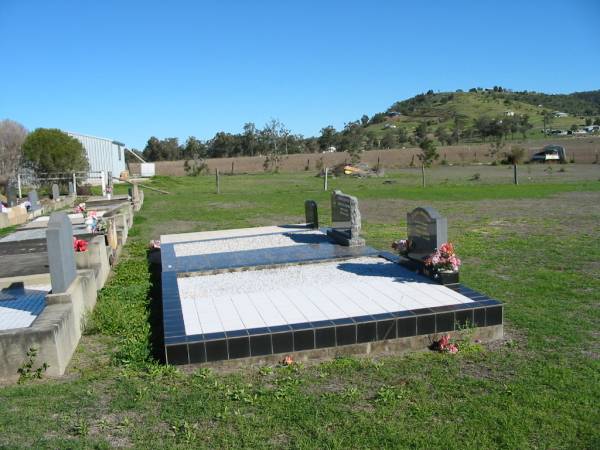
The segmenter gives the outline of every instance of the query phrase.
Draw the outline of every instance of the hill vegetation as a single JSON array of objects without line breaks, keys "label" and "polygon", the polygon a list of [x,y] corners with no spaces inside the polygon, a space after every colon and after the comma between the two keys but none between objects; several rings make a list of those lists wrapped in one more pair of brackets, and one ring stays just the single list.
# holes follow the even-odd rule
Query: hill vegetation
[{"label": "hill vegetation", "polygon": [[431,90],[408,99],[396,102],[385,111],[377,113],[370,117],[365,114],[360,119],[346,123],[343,129],[337,130],[332,126],[323,127],[318,137],[306,137],[293,133],[277,120],[272,120],[260,130],[254,123],[246,123],[242,132],[238,134],[219,132],[210,140],[204,141],[191,137],[182,146],[176,138],[159,139],[155,137],[150,138],[143,152],[144,157],[150,161],[169,160],[195,160],[189,167],[200,167],[198,161],[207,158],[266,155],[265,169],[277,166],[277,159],[284,154],[330,151],[346,151],[356,156],[365,150],[397,148],[407,146],[417,146],[425,139],[430,139],[436,144],[449,145],[465,143],[494,142],[497,146],[508,140],[541,138],[553,132],[572,133],[587,125],[600,124],[600,90],[553,95],[527,91],[511,91],[499,86],[489,89],[473,88],[468,91],[442,92],[435,93]]}]

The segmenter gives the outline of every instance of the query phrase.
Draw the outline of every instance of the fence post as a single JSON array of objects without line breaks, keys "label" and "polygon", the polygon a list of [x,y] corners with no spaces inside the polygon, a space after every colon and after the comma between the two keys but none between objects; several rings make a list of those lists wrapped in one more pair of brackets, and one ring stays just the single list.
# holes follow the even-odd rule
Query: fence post
[{"label": "fence post", "polygon": [[215,169],[216,183],[216,188],[217,194],[220,194],[220,181],[219,170],[217,169]]},{"label": "fence post", "polygon": [[74,195],[76,198],[77,194],[77,188],[76,179],[76,175],[77,174],[73,173],[72,177],[73,179],[73,183]]},{"label": "fence post", "polygon": [[19,199],[23,198],[22,197],[21,177],[20,173],[17,173],[17,177],[18,195]]},{"label": "fence post", "polygon": [[324,191],[327,191],[328,189],[328,169],[326,166],[325,170],[324,181]]},{"label": "fence post", "polygon": [[513,168],[514,184],[517,185],[518,183],[517,168],[517,164],[515,164],[514,163]]},{"label": "fence post", "polygon": [[106,189],[105,172],[103,171],[101,171],[101,181],[102,195],[104,198]]},{"label": "fence post", "polygon": [[235,174],[234,173],[234,161],[232,161],[231,170],[231,175]]}]

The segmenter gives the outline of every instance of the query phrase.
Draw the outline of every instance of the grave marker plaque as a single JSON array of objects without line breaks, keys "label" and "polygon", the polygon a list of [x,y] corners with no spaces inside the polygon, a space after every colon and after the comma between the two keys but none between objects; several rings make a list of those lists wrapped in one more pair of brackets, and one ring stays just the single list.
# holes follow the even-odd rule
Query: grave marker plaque
[{"label": "grave marker plaque", "polygon": [[33,211],[39,210],[41,207],[39,200],[38,195],[36,190],[33,190],[28,193],[28,199],[30,203],[30,210]]},{"label": "grave marker plaque", "polygon": [[326,233],[339,244],[347,246],[360,246],[365,245],[364,239],[360,238],[361,222],[360,212],[358,208],[358,201],[356,197],[344,194],[338,190],[332,192],[331,200],[332,220],[332,228]]},{"label": "grave marker plaque", "polygon": [[411,244],[408,257],[421,260],[429,255],[446,242],[448,238],[447,231],[447,219],[441,216],[438,211],[430,207],[418,207],[407,214],[408,239]]},{"label": "grave marker plaque", "polygon": [[60,200],[60,193],[58,185],[56,183],[52,185],[52,198],[55,202],[56,201]]},{"label": "grave marker plaque", "polygon": [[56,212],[51,214],[46,232],[47,247],[52,293],[65,293],[76,276],[76,267],[73,243],[73,232],[71,223],[66,213],[62,212]]},{"label": "grave marker plaque", "polygon": [[315,229],[319,228],[317,203],[312,200],[305,200],[305,219],[307,226]]}]

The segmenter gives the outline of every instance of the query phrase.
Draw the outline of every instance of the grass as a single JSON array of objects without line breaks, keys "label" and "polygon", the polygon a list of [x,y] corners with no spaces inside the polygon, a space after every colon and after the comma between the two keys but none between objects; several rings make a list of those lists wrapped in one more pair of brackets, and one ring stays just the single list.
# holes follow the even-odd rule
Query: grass
[{"label": "grass", "polygon": [[[424,447],[431,448],[599,448],[600,442],[598,402],[600,398],[600,366],[598,355],[600,229],[599,182],[475,186],[459,182],[416,189],[414,179],[393,175],[398,184],[384,185],[381,179],[333,180],[331,187],[357,194],[367,212],[375,208],[375,216],[394,218],[378,224],[364,215],[364,234],[371,245],[383,247],[402,232],[405,209],[386,217],[387,202],[430,202],[461,218],[449,231],[466,263],[461,275],[466,284],[505,302],[507,339],[489,347],[474,345],[454,356],[430,353],[370,358],[343,358],[306,366],[247,368],[228,375],[201,368],[187,372],[157,364],[152,357],[152,315],[149,295],[152,285],[145,257],[145,243],[163,233],[237,227],[301,220],[303,199],[313,198],[319,202],[322,218],[327,217],[328,195],[320,190],[321,180],[302,174],[223,177],[221,196],[213,193],[213,178],[156,178],[151,184],[174,193],[168,197],[145,190],[146,202],[136,219],[123,257],[102,294],[66,377],[59,380],[35,380],[22,385],[0,388],[0,447],[69,448],[108,448],[114,446],[188,448],[257,447],[340,448]],[[568,218],[569,227],[562,227],[551,214],[538,218],[526,202],[565,211],[584,209],[589,222]],[[509,205],[509,211],[498,206],[491,218],[508,222],[507,226],[490,225],[490,217],[478,214],[490,205]],[[514,219],[507,214],[513,209],[522,215]]]}]

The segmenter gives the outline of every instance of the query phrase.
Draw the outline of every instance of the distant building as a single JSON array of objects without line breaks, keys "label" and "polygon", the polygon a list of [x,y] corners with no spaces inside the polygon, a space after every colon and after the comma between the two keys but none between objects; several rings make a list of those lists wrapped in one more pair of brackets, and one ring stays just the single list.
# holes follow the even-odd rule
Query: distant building
[{"label": "distant building", "polygon": [[505,110],[504,115],[508,117],[513,117],[515,115],[514,111],[512,111],[508,110],[510,111],[506,111]]},{"label": "distant building", "polygon": [[113,175],[118,177],[120,173],[126,170],[125,155],[125,144],[112,139],[97,137],[71,132],[65,132],[70,136],[80,141],[85,149],[89,163],[91,172],[107,171],[111,171]]},{"label": "distant building", "polygon": [[385,114],[389,117],[395,117],[403,115],[400,112],[392,111]]},{"label": "distant building", "polygon": [[558,111],[554,111],[553,115],[556,117],[567,117],[569,116],[568,113]]}]

